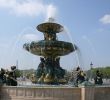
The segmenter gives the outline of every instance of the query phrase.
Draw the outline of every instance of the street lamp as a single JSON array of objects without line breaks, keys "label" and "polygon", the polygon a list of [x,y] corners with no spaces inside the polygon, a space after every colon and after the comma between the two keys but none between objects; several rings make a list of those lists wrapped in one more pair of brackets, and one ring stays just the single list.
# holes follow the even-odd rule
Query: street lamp
[{"label": "street lamp", "polygon": [[90,65],[91,71],[93,67],[93,63],[91,61]]},{"label": "street lamp", "polygon": [[90,76],[92,82],[92,73],[93,63],[91,61],[90,66]]}]

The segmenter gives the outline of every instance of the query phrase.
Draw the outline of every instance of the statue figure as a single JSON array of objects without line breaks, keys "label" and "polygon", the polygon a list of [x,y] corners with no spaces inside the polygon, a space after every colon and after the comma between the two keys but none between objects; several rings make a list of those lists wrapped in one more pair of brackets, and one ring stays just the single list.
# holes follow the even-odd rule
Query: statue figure
[{"label": "statue figure", "polygon": [[38,83],[42,84],[44,82],[44,78],[45,76],[43,72],[42,75],[38,80],[36,83],[38,82]]},{"label": "statue figure", "polygon": [[36,84],[37,82],[36,76],[37,75],[33,74],[28,78],[32,81],[32,83]]},{"label": "statue figure", "polygon": [[36,74],[37,78],[40,78],[41,77],[43,72],[44,72],[44,68],[45,62],[44,58],[40,57],[40,61],[41,61],[39,65],[38,66],[38,70],[37,68]]},{"label": "statue figure", "polygon": [[85,76],[86,76],[84,72],[81,70],[79,66],[78,66],[76,70],[77,71],[76,82],[75,84],[77,87],[79,83],[80,84],[85,81]]},{"label": "statue figure", "polygon": [[102,76],[103,76],[101,72],[98,70],[96,71],[96,75],[94,79],[95,83],[95,84],[102,85],[103,83]]},{"label": "statue figure", "polygon": [[2,68],[1,67],[0,76],[0,85],[2,85],[6,82],[4,74],[5,74],[5,70]]},{"label": "statue figure", "polygon": [[5,77],[6,75],[6,85],[13,86],[17,86],[17,81],[16,70],[16,66],[11,66],[11,71],[7,71]]},{"label": "statue figure", "polygon": [[58,79],[63,79],[65,74],[65,70],[61,68],[60,63],[60,57],[56,58],[56,59],[54,63],[55,63],[55,73]]},{"label": "statue figure", "polygon": [[81,83],[85,81],[85,73],[81,70],[78,75],[78,79],[79,83]]},{"label": "statue figure", "polygon": [[46,58],[45,63],[44,72],[45,76],[44,81],[46,83],[48,83],[53,84],[50,82],[53,82],[55,76],[54,75],[54,71],[53,62],[51,58]]}]

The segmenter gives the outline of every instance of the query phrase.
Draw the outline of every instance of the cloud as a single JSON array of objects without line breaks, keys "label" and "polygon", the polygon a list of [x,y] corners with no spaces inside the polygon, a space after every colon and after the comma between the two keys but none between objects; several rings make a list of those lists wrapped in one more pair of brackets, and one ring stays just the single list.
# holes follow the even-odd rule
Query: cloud
[{"label": "cloud", "polygon": [[57,10],[56,11],[56,6],[55,6],[51,4],[46,4],[42,1],[44,0],[0,0],[0,8],[5,9],[7,9],[10,13],[14,13],[16,15],[21,16],[25,16],[23,15],[28,16],[34,16],[45,15],[47,18],[47,16],[50,17],[55,17]]},{"label": "cloud", "polygon": [[103,23],[104,24],[110,24],[110,15],[108,14],[107,14],[103,16],[99,21]]}]

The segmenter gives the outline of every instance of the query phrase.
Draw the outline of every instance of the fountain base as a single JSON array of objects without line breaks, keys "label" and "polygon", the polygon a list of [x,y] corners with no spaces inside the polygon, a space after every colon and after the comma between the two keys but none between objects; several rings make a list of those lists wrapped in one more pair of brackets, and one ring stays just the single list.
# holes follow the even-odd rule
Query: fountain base
[{"label": "fountain base", "polygon": [[74,87],[58,86],[36,86],[38,87],[28,86],[29,87],[25,86],[19,87],[20,86],[16,87],[12,87],[6,86],[8,87],[2,87],[0,93],[0,100],[110,100],[110,86],[106,86],[105,88],[105,86],[91,87]]},{"label": "fountain base", "polygon": [[[32,87],[33,86],[29,87],[31,86],[25,87],[27,86],[19,87],[2,87],[2,92],[0,93],[1,97],[0,100],[11,100],[9,99],[14,100],[74,100],[72,99],[77,100],[94,100],[94,88],[80,88],[72,87],[62,86],[64,85],[60,86],[52,86],[46,85],[48,86],[44,86]],[[85,94],[88,93],[88,95]]]}]

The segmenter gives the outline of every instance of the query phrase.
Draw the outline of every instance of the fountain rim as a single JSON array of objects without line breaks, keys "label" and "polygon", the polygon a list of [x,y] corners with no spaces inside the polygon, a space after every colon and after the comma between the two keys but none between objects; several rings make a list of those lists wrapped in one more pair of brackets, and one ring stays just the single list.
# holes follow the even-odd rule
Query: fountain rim
[{"label": "fountain rim", "polygon": [[[55,28],[56,26],[56,29],[54,33],[59,33],[63,31],[64,27],[61,25],[57,23],[51,22],[46,22],[39,24],[36,28],[38,31],[43,32],[45,33],[47,31],[43,28],[49,25],[54,25],[50,27],[53,27],[51,28],[52,30],[54,26]],[[47,28],[47,30],[48,30],[48,29]]]},{"label": "fountain rim", "polygon": [[[37,42],[34,41],[30,43],[25,43],[23,48],[29,52],[30,52],[35,55],[41,56],[45,56],[43,55],[42,54],[42,53],[38,52],[35,51],[37,50],[38,51],[42,50],[42,52],[46,54],[45,55],[49,54],[47,53],[49,52],[45,53],[46,50],[47,51],[51,51],[52,48],[52,50],[56,51],[58,57],[59,56],[63,56],[68,54],[76,50],[77,48],[77,46],[74,50],[73,44],[69,42],[60,41],[56,41],[56,43],[64,45],[62,46],[58,47],[60,46],[55,46],[53,42],[51,41],[52,42],[49,41],[41,40]],[[58,50],[54,50],[56,48],[60,48]],[[29,48],[32,46],[31,51]],[[61,53],[61,50],[63,50],[63,53]],[[66,46],[68,43],[69,47]],[[43,45],[44,43],[45,45],[46,46]],[[49,42],[48,44],[46,43]],[[45,50],[44,49],[45,47]]]}]

